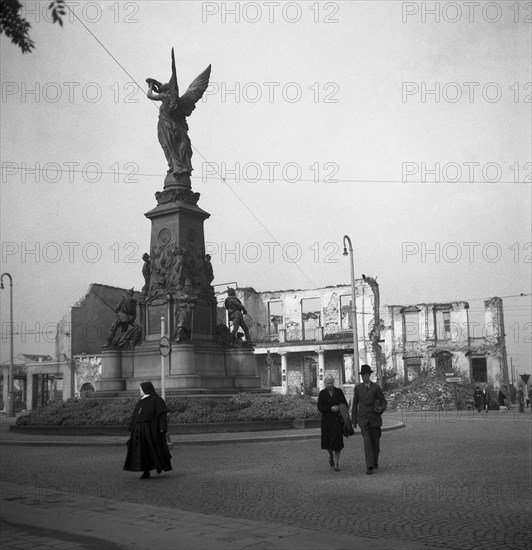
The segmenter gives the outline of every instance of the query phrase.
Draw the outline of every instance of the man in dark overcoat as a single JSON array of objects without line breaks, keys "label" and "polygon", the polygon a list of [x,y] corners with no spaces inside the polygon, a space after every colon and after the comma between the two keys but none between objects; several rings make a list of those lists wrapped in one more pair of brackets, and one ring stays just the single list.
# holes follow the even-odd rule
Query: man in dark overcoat
[{"label": "man in dark overcoat", "polygon": [[360,374],[362,378],[362,383],[355,385],[354,392],[352,414],[352,418],[353,428],[360,426],[364,443],[364,449],[366,465],[366,473],[371,475],[378,466],[382,420],[382,414],[386,408],[387,402],[380,386],[369,379],[373,371],[369,365],[365,364],[361,366]]}]

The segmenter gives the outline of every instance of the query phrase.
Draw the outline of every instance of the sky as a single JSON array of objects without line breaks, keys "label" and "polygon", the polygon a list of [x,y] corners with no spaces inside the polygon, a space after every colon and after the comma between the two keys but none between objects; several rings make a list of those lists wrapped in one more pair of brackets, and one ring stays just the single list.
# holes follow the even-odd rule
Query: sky
[{"label": "sky", "polygon": [[[157,139],[158,105],[146,97],[146,77],[168,82],[173,46],[181,93],[211,63],[211,84],[188,121],[194,151],[192,189],[202,194],[198,205],[212,215],[205,223],[206,250],[212,257],[216,285],[234,282],[261,291],[349,284],[350,260],[342,255],[344,234],[353,242],[356,277],[377,276],[383,305],[467,300],[474,319],[482,316],[484,300],[496,295],[503,298],[509,356],[518,373],[531,372],[531,213],[532,147],[531,7],[529,2],[405,2],[395,1],[203,2],[202,1],[71,2],[62,27],[51,22],[46,2],[22,1],[36,49],[26,55],[0,35],[1,95],[0,269],[13,275],[14,353],[53,353],[54,324],[85,294],[92,282],[139,290],[143,286],[141,254],[149,250],[150,221],[143,215],[157,205],[153,194],[162,189],[167,164]],[[0,291],[1,361],[8,359],[9,290]]]}]

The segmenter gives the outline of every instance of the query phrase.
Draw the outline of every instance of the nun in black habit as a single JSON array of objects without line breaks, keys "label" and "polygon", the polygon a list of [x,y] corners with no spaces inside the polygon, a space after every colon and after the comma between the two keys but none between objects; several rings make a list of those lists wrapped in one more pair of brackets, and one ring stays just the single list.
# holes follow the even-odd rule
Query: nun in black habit
[{"label": "nun in black habit", "polygon": [[128,449],[124,466],[124,470],[131,471],[143,471],[141,479],[150,478],[150,471],[155,469],[159,473],[172,470],[171,457],[167,443],[167,408],[163,399],[156,394],[152,381],[140,383],[142,397],[135,406],[129,428],[131,434],[127,445]]}]

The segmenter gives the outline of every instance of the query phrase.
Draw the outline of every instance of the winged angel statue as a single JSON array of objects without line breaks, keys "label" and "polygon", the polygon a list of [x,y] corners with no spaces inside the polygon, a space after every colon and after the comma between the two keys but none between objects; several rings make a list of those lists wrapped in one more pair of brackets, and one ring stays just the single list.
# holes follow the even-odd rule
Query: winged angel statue
[{"label": "winged angel statue", "polygon": [[192,148],[188,133],[188,125],[186,121],[195,108],[195,104],[200,100],[209,84],[211,64],[190,84],[185,94],[179,97],[179,91],[175,63],[174,51],[173,47],[171,52],[172,66],[172,74],[169,83],[163,84],[152,78],[145,79],[148,85],[147,98],[157,101],[161,101],[158,124],[158,138],[168,163],[168,175],[172,174],[177,182],[190,184]]}]

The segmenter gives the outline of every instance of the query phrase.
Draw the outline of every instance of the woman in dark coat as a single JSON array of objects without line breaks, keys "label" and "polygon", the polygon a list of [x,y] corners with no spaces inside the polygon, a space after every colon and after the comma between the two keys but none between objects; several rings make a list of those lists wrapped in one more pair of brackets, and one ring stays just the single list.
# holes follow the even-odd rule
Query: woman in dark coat
[{"label": "woman in dark coat", "polygon": [[162,471],[172,471],[171,457],[166,440],[167,424],[167,410],[164,400],[157,395],[151,382],[141,382],[141,398],[136,405],[129,427],[130,435],[127,454],[123,470],[134,471],[144,471],[140,479],[146,479],[150,477],[150,470],[157,470],[158,475]]},{"label": "woman in dark coat", "polygon": [[335,469],[335,471],[339,471],[339,459],[341,451],[344,447],[343,438],[343,427],[339,410],[339,405],[343,404],[348,405],[344,394],[342,390],[334,386],[334,379],[331,375],[327,375],[324,381],[326,387],[319,394],[317,407],[322,414],[321,425],[321,448],[327,450],[329,454],[329,465]]}]

